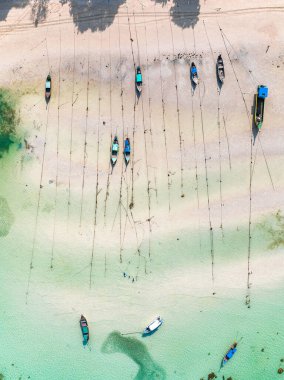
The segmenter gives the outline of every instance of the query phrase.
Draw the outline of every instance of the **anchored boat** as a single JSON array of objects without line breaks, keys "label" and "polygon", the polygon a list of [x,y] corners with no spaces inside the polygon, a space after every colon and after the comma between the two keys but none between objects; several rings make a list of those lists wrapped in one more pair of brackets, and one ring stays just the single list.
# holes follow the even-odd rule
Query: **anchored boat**
[{"label": "anchored boat", "polygon": [[234,342],[231,346],[229,350],[227,352],[223,359],[221,364],[221,368],[233,357],[237,350],[236,348],[237,346],[237,342]]},{"label": "anchored boat", "polygon": [[150,323],[144,330],[142,334],[144,336],[145,336],[149,335],[153,333],[161,326],[164,321],[162,320],[160,316],[158,316],[155,320]]},{"label": "anchored boat", "polygon": [[49,100],[51,96],[51,77],[49,73],[46,79],[45,88],[45,97],[46,101],[50,101]]},{"label": "anchored boat", "polygon": [[223,60],[221,54],[220,54],[217,59],[217,68],[218,78],[221,83],[223,83],[225,78],[225,73]]},{"label": "anchored boat", "polygon": [[82,314],[80,320],[80,325],[83,337],[83,344],[84,346],[88,343],[89,339],[89,331],[88,324],[86,319]]},{"label": "anchored boat", "polygon": [[139,94],[142,92],[142,75],[140,66],[138,66],[136,70],[136,81],[135,79],[136,84],[136,88]]},{"label": "anchored boat", "polygon": [[113,166],[115,165],[117,160],[119,149],[119,144],[117,136],[115,136],[112,144],[111,153],[111,162]]},{"label": "anchored boat", "polygon": [[130,155],[131,151],[130,142],[129,138],[126,138],[124,142],[124,157],[126,165],[127,166],[130,160]]},{"label": "anchored boat", "polygon": [[190,72],[191,76],[191,78],[192,82],[196,85],[197,85],[199,80],[196,66],[193,61],[191,64]]},{"label": "anchored boat", "polygon": [[256,95],[255,96],[255,109],[254,118],[255,124],[259,130],[260,129],[261,129],[263,123],[264,115],[264,110],[265,98],[269,97],[268,96],[268,89],[266,86],[262,85],[258,86],[258,91]]}]

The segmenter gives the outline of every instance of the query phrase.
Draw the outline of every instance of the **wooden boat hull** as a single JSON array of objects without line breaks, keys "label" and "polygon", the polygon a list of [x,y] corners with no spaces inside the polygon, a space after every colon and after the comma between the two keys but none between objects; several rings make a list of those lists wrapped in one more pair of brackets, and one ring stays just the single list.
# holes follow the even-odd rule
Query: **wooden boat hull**
[{"label": "wooden boat hull", "polygon": [[218,78],[221,83],[223,83],[225,78],[224,74],[223,73],[219,71],[219,68],[218,71]]},{"label": "wooden boat hull", "polygon": [[141,94],[142,90],[142,75],[140,66],[138,66],[136,70],[136,75],[135,79],[136,89],[138,94]]},{"label": "wooden boat hull", "polygon": [[125,152],[124,157],[126,165],[128,165],[128,164],[130,160],[130,154],[126,154]]},{"label": "wooden boat hull", "polygon": [[258,97],[257,93],[255,96],[255,109],[254,118],[255,124],[259,130],[260,129],[261,129],[263,123],[264,117],[264,107],[265,99]]},{"label": "wooden boat hull", "polygon": [[221,56],[219,56],[217,62],[217,72],[218,78],[221,83],[223,83],[225,78],[225,73],[223,60]]},{"label": "wooden boat hull", "polygon": [[89,340],[89,331],[88,324],[86,319],[82,314],[80,320],[80,325],[82,333],[83,339],[83,345],[86,346]]},{"label": "wooden boat hull", "polygon": [[116,164],[117,160],[117,156],[113,157],[111,157],[111,162],[113,166]]},{"label": "wooden boat hull", "polygon": [[195,64],[192,62],[190,70],[190,74],[191,80],[194,85],[197,85],[199,81],[197,69]]},{"label": "wooden boat hull", "polygon": [[136,85],[136,89],[138,93],[141,93],[142,91],[142,83],[141,85],[137,84]]},{"label": "wooden boat hull", "polygon": [[112,144],[111,151],[111,163],[113,167],[116,163],[118,158],[119,150],[119,143],[117,137],[115,137]]},{"label": "wooden boat hull", "polygon": [[129,138],[126,138],[124,142],[124,158],[126,166],[127,166],[130,160],[130,156],[131,150]]},{"label": "wooden boat hull", "polygon": [[45,99],[48,101],[50,99],[51,95],[51,79],[50,75],[48,75],[46,80],[45,89]]},{"label": "wooden boat hull", "polygon": [[197,85],[198,85],[199,81],[197,77],[192,77],[191,79],[194,84]]}]

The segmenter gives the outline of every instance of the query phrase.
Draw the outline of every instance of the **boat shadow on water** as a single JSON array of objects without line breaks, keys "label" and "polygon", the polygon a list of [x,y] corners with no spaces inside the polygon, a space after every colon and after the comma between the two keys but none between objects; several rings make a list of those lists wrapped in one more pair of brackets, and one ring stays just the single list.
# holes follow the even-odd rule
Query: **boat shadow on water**
[{"label": "boat shadow on water", "polygon": [[131,359],[139,366],[139,371],[133,380],[150,380],[154,379],[165,380],[166,378],[166,374],[165,370],[156,363],[151,356],[145,344],[144,344],[139,340],[135,338],[131,337],[125,337],[119,331],[114,331],[108,335],[102,346],[101,351],[103,353],[109,354],[116,353],[120,352],[126,355]]},{"label": "boat shadow on water", "polygon": [[157,332],[157,330],[153,330],[155,331],[146,332],[148,333],[144,332],[143,332],[141,336],[143,337],[141,338],[146,338],[150,336],[151,336]]}]

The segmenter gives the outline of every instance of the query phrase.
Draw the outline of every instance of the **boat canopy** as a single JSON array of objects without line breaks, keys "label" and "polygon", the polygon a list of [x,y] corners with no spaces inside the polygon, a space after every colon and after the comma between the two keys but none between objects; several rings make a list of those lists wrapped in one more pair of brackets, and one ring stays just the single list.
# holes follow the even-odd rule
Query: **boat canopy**
[{"label": "boat canopy", "polygon": [[125,150],[124,148],[125,153],[130,153],[130,145],[125,145]]},{"label": "boat canopy", "polygon": [[194,65],[191,69],[191,71],[193,74],[197,73],[197,69]]},{"label": "boat canopy", "polygon": [[233,349],[230,349],[228,353],[226,355],[227,358],[230,359],[231,359],[236,352],[238,350],[235,348],[231,348]]},{"label": "boat canopy", "polygon": [[136,81],[138,82],[142,82],[142,77],[141,73],[139,74],[137,74],[136,77]]},{"label": "boat canopy", "polygon": [[118,147],[119,147],[117,143],[113,143],[112,150],[114,151],[118,151]]},{"label": "boat canopy", "polygon": [[265,86],[262,85],[258,87],[258,97],[263,99],[267,97],[268,97],[268,88]]},{"label": "boat canopy", "polygon": [[160,320],[156,320],[154,321],[149,325],[149,329],[152,331],[158,328],[161,324]]},{"label": "boat canopy", "polygon": [[48,79],[46,82],[46,89],[50,89],[51,87],[51,83]]}]

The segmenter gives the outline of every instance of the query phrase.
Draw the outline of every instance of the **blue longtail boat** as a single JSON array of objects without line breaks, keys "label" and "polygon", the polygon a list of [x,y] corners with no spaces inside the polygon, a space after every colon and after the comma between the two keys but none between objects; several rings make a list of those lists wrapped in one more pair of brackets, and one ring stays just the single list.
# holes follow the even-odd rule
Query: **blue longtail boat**
[{"label": "blue longtail boat", "polygon": [[258,88],[257,94],[255,96],[255,107],[254,118],[255,124],[259,130],[260,129],[261,129],[263,123],[264,115],[264,108],[265,98],[268,97],[268,89],[266,86],[262,85],[261,84]]},{"label": "blue longtail boat", "polygon": [[80,325],[83,337],[83,346],[86,346],[89,340],[89,329],[88,324],[86,319],[82,314],[80,320]]},{"label": "blue longtail boat", "polygon": [[198,75],[197,69],[195,63],[194,65],[194,61],[193,63],[192,61],[190,70],[191,78],[192,82],[196,85],[197,85],[199,80]]},{"label": "blue longtail boat", "polygon": [[237,342],[234,342],[231,346],[229,350],[228,350],[221,363],[221,368],[233,357],[237,350]]},{"label": "blue longtail boat", "polygon": [[130,142],[129,138],[126,138],[124,142],[124,157],[126,165],[127,166],[130,160],[130,155],[131,151]]}]

